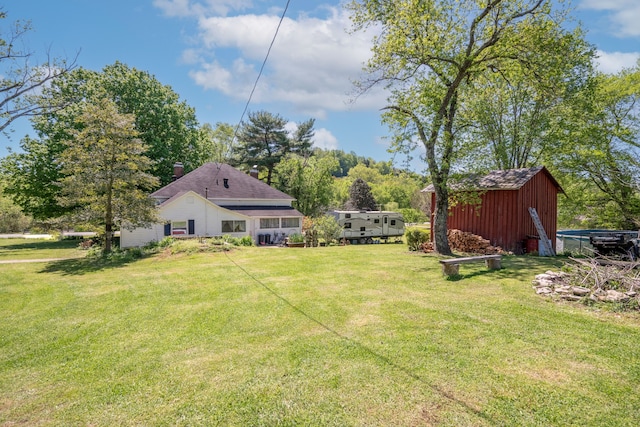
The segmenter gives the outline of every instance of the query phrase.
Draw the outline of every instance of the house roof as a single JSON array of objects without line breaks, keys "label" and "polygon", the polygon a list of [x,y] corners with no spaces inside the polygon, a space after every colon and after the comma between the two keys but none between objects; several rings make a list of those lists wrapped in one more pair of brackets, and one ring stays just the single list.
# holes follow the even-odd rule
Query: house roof
[{"label": "house roof", "polygon": [[[455,182],[450,182],[449,186],[450,190],[518,190],[537,174],[541,172],[544,172],[558,190],[564,193],[564,191],[556,180],[544,166],[538,166],[531,168],[512,169],[506,170],[497,170],[484,175],[471,174]],[[434,186],[431,184],[421,191],[423,192],[434,192]]]},{"label": "house roof", "polygon": [[292,201],[294,198],[272,187],[257,179],[226,164],[218,163],[207,163],[151,194],[152,197],[168,199],[187,191],[192,191],[207,199],[238,199],[245,200],[250,199]]}]

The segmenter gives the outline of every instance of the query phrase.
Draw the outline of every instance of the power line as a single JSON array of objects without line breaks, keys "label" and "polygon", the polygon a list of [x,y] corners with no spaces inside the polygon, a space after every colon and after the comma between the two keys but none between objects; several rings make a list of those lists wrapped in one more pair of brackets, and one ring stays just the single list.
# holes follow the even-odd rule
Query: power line
[{"label": "power line", "polygon": [[257,77],[255,81],[246,104],[239,121],[234,132],[233,139],[237,138],[237,133],[241,123],[247,111],[252,98],[255,91],[258,83],[263,73],[264,69],[277,36],[280,28],[285,16],[289,6],[291,0],[287,0],[285,7],[281,16],[279,22],[272,39],[265,57],[263,61]]},{"label": "power line", "polygon": [[[234,130],[232,141],[236,140],[239,128],[246,114],[259,81],[262,75],[271,51],[274,44],[280,28],[288,9],[291,0],[287,0],[285,7],[281,16],[270,44],[255,81],[246,103],[244,109],[238,122]],[[220,171],[220,165],[218,165],[216,174],[214,178],[216,177]]]}]

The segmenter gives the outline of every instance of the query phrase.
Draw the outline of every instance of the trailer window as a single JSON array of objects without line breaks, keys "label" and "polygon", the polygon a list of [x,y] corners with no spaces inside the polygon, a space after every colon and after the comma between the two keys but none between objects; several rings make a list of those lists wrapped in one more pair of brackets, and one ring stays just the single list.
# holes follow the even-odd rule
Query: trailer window
[{"label": "trailer window", "polygon": [[344,228],[347,229],[351,229],[351,224],[352,223],[348,222],[344,224]]},{"label": "trailer window", "polygon": [[396,220],[391,220],[390,224],[393,226],[397,225],[396,224]]},{"label": "trailer window", "polygon": [[346,219],[350,219],[351,218],[351,214],[350,213],[346,213],[345,216]]},{"label": "trailer window", "polygon": [[360,231],[362,232],[366,231],[366,227],[362,226],[361,228],[360,226]]},{"label": "trailer window", "polygon": [[377,219],[374,219],[374,223],[377,224],[381,223],[380,222],[379,218],[375,218]]}]

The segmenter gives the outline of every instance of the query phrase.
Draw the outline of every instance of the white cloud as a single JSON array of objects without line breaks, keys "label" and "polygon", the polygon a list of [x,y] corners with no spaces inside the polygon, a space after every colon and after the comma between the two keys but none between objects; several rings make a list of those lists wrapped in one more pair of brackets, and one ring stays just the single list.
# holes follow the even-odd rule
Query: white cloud
[{"label": "white cloud", "polygon": [[177,17],[200,16],[210,14],[225,16],[232,11],[237,10],[242,10],[252,6],[252,0],[206,0],[202,2],[187,0],[153,0],[153,5],[162,10],[165,15],[172,17]]},{"label": "white cloud", "polygon": [[328,150],[333,150],[338,149],[338,141],[336,137],[328,130],[324,128],[320,128],[315,130],[315,134],[313,139],[313,143],[314,147],[323,149]]},{"label": "white cloud", "polygon": [[616,74],[624,68],[630,68],[635,66],[640,56],[640,52],[629,53],[617,52],[610,52],[598,51],[597,54],[596,64],[598,69],[602,72],[610,74]]},{"label": "white cloud", "polygon": [[611,14],[607,17],[612,21],[613,27],[617,35],[621,37],[631,37],[640,36],[640,7],[640,3],[636,0],[583,0],[580,5],[581,8],[602,11],[607,11]]},{"label": "white cloud", "polygon": [[[315,129],[314,127],[314,136],[312,140],[314,147],[329,150],[337,149],[338,145],[337,139],[330,131],[325,128]],[[297,131],[298,127],[297,123],[290,121],[285,125],[285,129],[291,136]]]},{"label": "white cloud", "polygon": [[[306,15],[284,19],[253,97],[251,103],[282,102],[290,103],[297,112],[323,119],[329,111],[380,108],[386,98],[382,90],[363,96],[354,104],[349,103],[354,88],[352,82],[361,76],[363,63],[370,57],[370,34],[358,33],[354,35],[347,34],[346,30],[352,24],[345,12],[335,8],[327,8],[325,17],[319,18]],[[190,74],[197,84],[207,89],[219,91],[238,100],[246,100],[254,84],[281,17],[276,14],[246,14],[234,16],[203,16],[199,18],[200,66]],[[208,61],[202,59],[204,50],[215,59]],[[184,56],[191,59],[195,56],[191,53]]]}]

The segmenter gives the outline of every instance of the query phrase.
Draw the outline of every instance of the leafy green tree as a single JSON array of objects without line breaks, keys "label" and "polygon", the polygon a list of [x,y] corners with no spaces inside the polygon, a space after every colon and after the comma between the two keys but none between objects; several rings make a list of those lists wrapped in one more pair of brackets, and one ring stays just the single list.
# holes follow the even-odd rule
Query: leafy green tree
[{"label": "leafy green tree", "polygon": [[[56,79],[69,73],[76,67],[75,60],[69,61],[65,59],[52,58],[48,52],[46,62],[39,64],[35,64],[35,54],[25,48],[25,37],[32,29],[30,22],[17,21],[7,26],[0,25],[0,132],[4,131],[10,126],[12,122],[21,117],[34,117],[46,111],[54,110],[63,107],[65,102],[58,102],[42,96],[42,89],[47,87]],[[0,23],[7,18],[7,13],[0,9]]]},{"label": "leafy green tree", "polygon": [[357,178],[352,184],[349,190],[350,197],[345,207],[350,210],[378,210],[378,205],[374,197],[370,186],[362,178]]},{"label": "leafy green tree", "polygon": [[373,54],[366,67],[371,79],[360,82],[361,91],[379,84],[388,85],[391,94],[382,119],[394,130],[396,147],[405,149],[421,143],[426,151],[426,161],[436,197],[435,216],[433,225],[435,251],[444,254],[452,253],[447,238],[448,180],[451,169],[464,151],[464,141],[457,136],[469,125],[459,113],[467,109],[477,90],[487,82],[515,72],[537,80],[549,88],[566,77],[567,58],[590,51],[579,30],[568,32],[561,27],[562,15],[553,13],[551,0],[500,0],[480,1],[434,0],[417,1],[409,0],[382,1],[374,0],[355,0],[350,3],[355,31],[375,26],[381,30],[374,41]]},{"label": "leafy green tree", "polygon": [[64,149],[64,145],[60,141],[54,145],[41,140],[26,137],[21,140],[22,153],[12,153],[0,161],[0,167],[7,183],[3,193],[10,196],[14,202],[28,215],[32,216],[36,221],[43,221],[61,216],[68,212],[69,208],[59,205],[57,197],[60,191],[59,182],[61,178],[60,166],[57,160],[60,154]]},{"label": "leafy green tree", "polygon": [[80,68],[56,80],[55,84],[44,92],[45,98],[67,103],[66,108],[43,115],[34,121],[34,128],[48,144],[57,145],[59,141],[67,140],[71,131],[81,125],[77,118],[82,112],[82,102],[98,102],[104,95],[113,100],[120,114],[132,114],[135,118],[135,125],[141,139],[147,147],[146,155],[154,162],[150,172],[160,180],[160,184],[165,185],[171,181],[172,166],[177,161],[182,161],[187,172],[203,164],[201,157],[203,134],[200,130],[194,109],[186,104],[169,86],[163,85],[153,76],[147,72],[131,68],[119,61],[97,72]]},{"label": "leafy green tree", "polygon": [[146,146],[138,137],[133,114],[120,114],[115,103],[105,98],[84,105],[83,112],[78,118],[82,124],[81,129],[73,131],[70,139],[65,142],[66,148],[59,159],[64,177],[61,181],[60,205],[74,207],[74,213],[80,221],[105,225],[105,252],[111,252],[114,227],[116,223],[132,227],[146,225],[156,221],[156,210],[152,200],[144,189],[150,189],[157,185],[158,179],[146,172],[152,165],[151,160],[145,156]]},{"label": "leafy green tree", "polygon": [[275,184],[276,188],[288,194],[297,200],[293,203],[297,209],[306,216],[315,217],[326,211],[330,203],[333,178],[330,171],[336,167],[337,161],[330,157],[319,158],[313,157],[306,158],[293,154],[289,154],[276,166],[275,171],[278,178]]},{"label": "leafy green tree", "polygon": [[64,108],[47,111],[31,120],[39,138],[26,137],[21,142],[21,153],[13,153],[3,160],[1,166],[7,178],[7,186],[5,190],[22,209],[39,221],[58,217],[68,212],[71,207],[59,205],[60,182],[65,176],[58,161],[66,149],[66,142],[84,127],[84,122],[79,120],[87,103],[100,103],[105,96],[114,101],[120,114],[132,114],[135,118],[135,126],[146,149],[144,154],[153,161],[150,173],[159,178],[158,185],[170,183],[173,163],[181,160],[187,170],[200,166],[201,162],[203,132],[199,130],[194,110],[186,105],[169,86],[164,86],[149,74],[117,62],[100,72],[79,68],[56,79],[42,93],[42,103],[65,104]]},{"label": "leafy green tree", "polygon": [[228,164],[233,163],[233,158],[235,150],[234,133],[234,128],[230,124],[218,122],[214,129],[210,124],[206,123],[202,126],[201,131],[203,133],[202,142],[200,149],[202,152],[199,157],[199,161],[203,163],[211,162],[224,163]]},{"label": "leafy green tree", "polygon": [[240,163],[249,167],[256,165],[260,168],[267,170],[266,182],[269,186],[274,180],[274,169],[288,153],[298,154],[307,157],[310,153],[314,133],[313,129],[314,119],[298,124],[296,131],[290,136],[285,127],[288,121],[279,115],[263,111],[248,114],[248,122],[243,123],[238,136],[239,143],[237,154]]},{"label": "leafy green tree", "polygon": [[16,206],[9,197],[3,194],[4,183],[0,179],[0,233],[9,233],[22,232],[29,228],[32,221],[30,217],[26,216],[17,205]]},{"label": "leafy green tree", "polygon": [[404,208],[399,210],[403,217],[405,223],[418,223],[427,221],[427,216],[422,212],[418,210],[411,208]]},{"label": "leafy green tree", "polygon": [[555,152],[556,167],[564,172],[575,191],[570,194],[570,201],[565,202],[565,206],[570,203],[578,204],[583,211],[581,216],[596,226],[630,229],[637,229],[640,225],[640,159],[638,155],[640,147],[640,64],[614,75],[599,74],[593,79],[592,90],[582,92],[582,103],[567,107],[564,124],[565,133],[558,136],[566,138],[567,144],[571,143],[571,149]]}]

